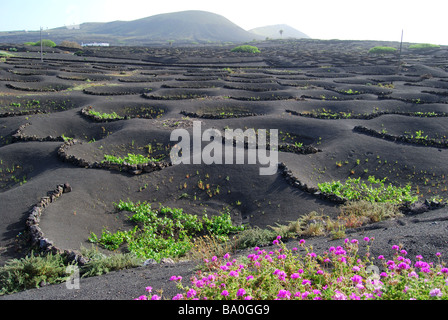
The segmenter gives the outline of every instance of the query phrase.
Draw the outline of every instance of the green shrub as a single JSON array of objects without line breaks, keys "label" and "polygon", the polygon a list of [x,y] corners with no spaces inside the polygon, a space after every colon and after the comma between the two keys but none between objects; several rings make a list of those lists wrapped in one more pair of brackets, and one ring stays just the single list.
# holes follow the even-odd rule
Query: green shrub
[{"label": "green shrub", "polygon": [[242,46],[238,46],[232,49],[231,52],[238,52],[255,53],[260,53],[260,51],[257,47],[249,45],[240,45]]},{"label": "green shrub", "polygon": [[102,113],[98,112],[93,109],[91,109],[87,112],[91,115],[100,119],[107,120],[113,120],[117,119],[121,120],[125,118],[120,116],[115,112],[111,113]]},{"label": "green shrub", "polygon": [[115,207],[121,211],[127,211],[133,214],[128,219],[136,224],[133,229],[126,231],[119,231],[112,233],[105,228],[100,237],[93,233],[89,239],[92,243],[97,243],[104,248],[110,250],[116,250],[122,245],[127,245],[127,249],[138,257],[151,258],[159,261],[163,258],[170,257],[179,257],[183,256],[191,250],[193,246],[193,238],[205,233],[208,233],[224,241],[228,240],[228,234],[242,230],[243,227],[232,226],[230,214],[226,211],[222,215],[209,218],[205,215],[202,220],[195,215],[184,213],[182,209],[176,208],[163,207],[154,211],[149,203],[137,203],[120,201]]},{"label": "green shrub", "polygon": [[235,247],[239,249],[244,249],[256,246],[262,246],[270,244],[276,237],[277,233],[273,230],[266,229],[262,229],[258,227],[254,227],[252,228],[248,228],[238,233],[238,234],[235,240]]},{"label": "green shrub", "polygon": [[386,177],[382,180],[377,179],[373,176],[369,176],[368,183],[354,178],[348,178],[345,183],[338,181],[318,184],[318,187],[322,193],[335,195],[347,200],[352,201],[364,200],[372,202],[388,202],[398,204],[405,202],[415,202],[419,199],[411,191],[411,186],[399,187],[390,184],[386,187],[385,183]]},{"label": "green shrub", "polygon": [[[52,41],[47,39],[43,39],[42,42],[43,47],[55,47],[56,45],[57,44]],[[41,44],[40,40],[39,42],[38,40],[35,44],[34,42],[34,46],[40,46]]]},{"label": "green shrub", "polygon": [[146,164],[150,162],[158,162],[161,160],[159,159],[151,158],[138,154],[133,154],[129,153],[126,157],[122,158],[111,155],[104,155],[104,158],[103,163],[106,162],[117,164],[122,164],[126,163],[130,165]]},{"label": "green shrub", "polygon": [[441,46],[427,43],[422,43],[420,44],[414,44],[409,46],[409,49],[419,50],[432,49],[441,48],[439,47]]},{"label": "green shrub", "polygon": [[371,48],[369,51],[370,54],[383,54],[394,53],[398,50],[396,48],[390,47],[381,46],[378,46]]},{"label": "green shrub", "polygon": [[144,260],[131,253],[121,253],[107,256],[99,252],[98,249],[92,249],[87,251],[86,252],[84,248],[83,256],[89,259],[89,262],[83,266],[80,271],[83,277],[97,276],[108,273],[112,271],[120,270],[137,267],[141,266]]},{"label": "green shrub", "polygon": [[47,284],[61,283],[67,280],[70,275],[66,273],[67,263],[61,255],[46,254],[48,255],[32,253],[28,256],[21,259],[14,259],[6,262],[4,266],[0,268],[0,295],[9,294],[20,291],[39,287],[42,283]]}]

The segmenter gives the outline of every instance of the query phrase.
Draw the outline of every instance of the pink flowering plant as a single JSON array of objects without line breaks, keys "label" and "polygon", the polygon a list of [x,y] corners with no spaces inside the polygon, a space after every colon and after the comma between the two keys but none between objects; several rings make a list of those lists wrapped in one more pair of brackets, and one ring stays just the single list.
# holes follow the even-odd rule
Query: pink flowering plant
[{"label": "pink flowering plant", "polygon": [[205,268],[194,275],[190,280],[189,285],[183,285],[181,277],[173,276],[170,280],[177,282],[177,288],[182,292],[171,298],[177,300],[287,300],[291,299],[304,300],[411,300],[448,299],[448,269],[441,260],[441,254],[437,252],[438,264],[425,262],[421,256],[416,256],[413,264],[406,252],[401,246],[392,246],[393,258],[387,260],[381,255],[375,258],[370,255],[370,246],[374,239],[366,237],[362,241],[366,247],[366,253],[361,257],[359,253],[360,241],[345,239],[343,246],[331,247],[321,255],[316,254],[311,246],[306,246],[303,239],[299,241],[300,248],[288,249],[281,241],[281,236],[272,242],[276,245],[274,250],[266,250],[255,247],[249,255],[236,259],[227,254],[220,258],[215,256],[205,260]]}]

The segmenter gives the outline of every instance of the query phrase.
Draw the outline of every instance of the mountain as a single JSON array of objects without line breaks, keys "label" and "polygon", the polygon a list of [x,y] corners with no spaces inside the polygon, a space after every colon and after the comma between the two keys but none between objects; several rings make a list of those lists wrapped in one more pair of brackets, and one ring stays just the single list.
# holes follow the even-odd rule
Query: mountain
[{"label": "mountain", "polygon": [[[130,21],[118,21],[103,23],[83,23],[77,28],[61,27],[44,31],[44,37],[52,40],[57,43],[66,40],[80,42],[107,42],[113,45],[141,45],[155,43],[165,43],[169,41],[188,43],[197,42],[245,42],[263,38],[247,31],[220,15],[204,11],[193,10],[160,14],[141,19]],[[34,41],[38,41],[40,36],[39,31],[33,32],[0,32],[0,42],[19,43]]]},{"label": "mountain", "polygon": [[[272,25],[260,27],[249,30],[252,33],[256,35],[261,36],[264,38],[276,39],[281,38],[298,38],[296,39],[305,38],[310,38],[309,36],[285,24],[280,24],[276,25]],[[284,30],[282,34],[280,34],[280,30]]]}]

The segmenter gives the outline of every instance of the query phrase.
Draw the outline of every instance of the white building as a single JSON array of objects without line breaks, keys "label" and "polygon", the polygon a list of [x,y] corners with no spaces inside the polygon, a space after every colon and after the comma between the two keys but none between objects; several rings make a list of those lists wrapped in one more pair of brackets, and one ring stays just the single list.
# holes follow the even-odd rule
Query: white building
[{"label": "white building", "polygon": [[95,43],[82,43],[82,47],[86,47],[87,46],[91,47],[98,46],[107,47],[111,45],[108,43],[99,43],[93,42]]}]

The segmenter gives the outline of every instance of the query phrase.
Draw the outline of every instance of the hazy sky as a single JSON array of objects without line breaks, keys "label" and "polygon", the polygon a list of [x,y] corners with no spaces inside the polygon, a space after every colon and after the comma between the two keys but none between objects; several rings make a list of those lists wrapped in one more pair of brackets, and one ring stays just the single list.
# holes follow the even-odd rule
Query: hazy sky
[{"label": "hazy sky", "polygon": [[0,31],[23,30],[39,30],[40,26],[49,29],[66,25],[80,24],[86,22],[106,22],[118,20],[128,21],[163,13],[187,10],[201,10],[213,12],[222,15],[246,30],[256,27],[275,24],[286,24],[316,39],[386,40],[391,41],[400,41],[401,32],[404,28],[404,42],[424,42],[448,45],[448,28],[446,7],[446,0],[405,1],[399,0],[272,0],[223,0],[219,1],[209,0],[120,0],[19,0],[7,1],[3,0],[0,9]]}]

